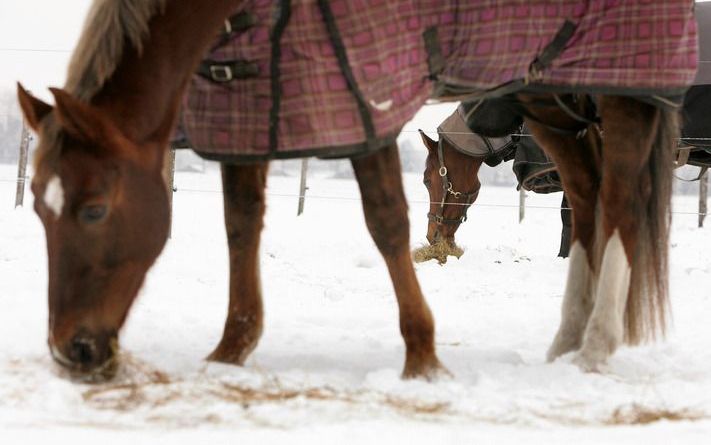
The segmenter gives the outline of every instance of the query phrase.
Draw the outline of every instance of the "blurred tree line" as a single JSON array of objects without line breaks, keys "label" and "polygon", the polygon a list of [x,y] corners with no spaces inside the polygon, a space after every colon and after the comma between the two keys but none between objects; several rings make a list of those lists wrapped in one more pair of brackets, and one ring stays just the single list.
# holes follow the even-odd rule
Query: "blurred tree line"
[{"label": "blurred tree line", "polygon": [[7,164],[17,163],[19,155],[19,149],[22,130],[22,119],[21,115],[14,91],[10,90],[0,90],[0,163],[9,163]]}]

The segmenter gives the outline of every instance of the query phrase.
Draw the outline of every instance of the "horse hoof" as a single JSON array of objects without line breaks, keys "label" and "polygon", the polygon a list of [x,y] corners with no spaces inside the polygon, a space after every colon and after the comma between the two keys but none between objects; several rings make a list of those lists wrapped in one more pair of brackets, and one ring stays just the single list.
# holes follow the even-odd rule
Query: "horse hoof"
[{"label": "horse hoof", "polygon": [[229,350],[225,348],[218,346],[206,359],[207,361],[220,362],[218,363],[230,364],[239,366],[243,366],[251,350],[247,351],[243,350],[241,351],[233,350]]},{"label": "horse hoof", "polygon": [[575,350],[579,348],[579,346],[573,342],[567,342],[570,344],[565,344],[565,343],[556,339],[550,347],[546,355],[546,362],[551,363],[563,355]]},{"label": "horse hoof", "polygon": [[606,362],[604,357],[600,357],[595,354],[586,353],[583,351],[581,351],[576,354],[572,360],[572,363],[582,370],[583,372],[594,373],[600,373],[600,367]]},{"label": "horse hoof", "polygon": [[421,363],[416,365],[412,364],[406,364],[402,374],[402,378],[407,380],[412,379],[419,379],[431,382],[443,379],[449,379],[453,378],[453,374],[436,359],[429,363]]}]

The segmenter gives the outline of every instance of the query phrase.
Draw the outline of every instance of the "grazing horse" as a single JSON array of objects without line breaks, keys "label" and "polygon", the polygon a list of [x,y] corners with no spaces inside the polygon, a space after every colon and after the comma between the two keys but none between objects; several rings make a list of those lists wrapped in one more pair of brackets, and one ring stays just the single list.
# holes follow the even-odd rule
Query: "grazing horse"
[{"label": "grazing horse", "polygon": [[[315,147],[347,146],[359,184],[367,226],[390,271],[400,311],[400,329],[406,343],[404,377],[432,377],[443,370],[435,353],[434,322],[419,287],[410,258],[408,218],[394,138],[404,124],[431,95],[453,99],[484,92],[505,98],[504,118],[483,122],[480,135],[510,134],[522,118],[558,168],[574,215],[570,269],[560,330],[548,355],[551,359],[577,348],[576,362],[584,369],[597,369],[625,338],[634,343],[663,325],[667,293],[666,263],[672,150],[677,128],[673,104],[668,97],[684,92],[696,70],[696,44],[691,1],[590,2],[571,0],[542,3],[514,0],[507,2],[470,2],[422,0],[343,2],[323,0],[244,2],[237,0],[96,0],[72,60],[64,89],[53,89],[54,107],[41,101],[18,86],[19,101],[27,121],[41,137],[32,184],[36,211],[45,226],[49,272],[49,347],[56,362],[81,376],[110,377],[115,371],[118,334],[146,274],[165,244],[169,221],[166,188],[161,176],[163,159],[183,95],[191,83],[188,105],[200,108],[216,95],[200,88],[212,82],[233,96],[219,98],[205,114],[213,120],[202,125],[190,118],[184,123],[197,145],[246,146],[253,151],[247,163],[225,161],[222,167],[226,226],[230,257],[230,299],[223,337],[209,359],[241,365],[256,345],[262,330],[262,306],[257,255],[265,203],[266,160],[285,155],[281,147],[303,156]],[[597,113],[606,133],[603,145],[586,96],[556,95],[581,91],[599,93]],[[221,59],[206,66],[199,61],[216,48]],[[237,128],[242,138],[211,127],[226,123]],[[221,25],[230,30],[227,39],[214,40]],[[232,49],[218,52],[225,40],[238,43]],[[323,131],[304,136],[300,131],[311,126]],[[254,9],[236,22],[224,18]],[[642,21],[635,28],[619,25],[633,19]],[[626,35],[639,28],[641,42]],[[245,112],[230,119],[224,110]],[[244,32],[241,24],[255,24]]]},{"label": "grazing horse", "polygon": [[[523,139],[519,137],[488,138],[472,133],[466,121],[473,121],[490,112],[496,101],[488,101],[471,110],[468,104],[463,104],[438,127],[439,141],[435,141],[421,131],[421,138],[428,151],[423,181],[429,193],[430,208],[428,214],[427,238],[429,245],[416,249],[414,257],[417,262],[435,259],[441,264],[446,263],[448,255],[459,257],[464,252],[456,243],[454,237],[459,227],[468,218],[468,209],[476,201],[481,184],[477,175],[483,163],[493,166],[515,157],[514,166],[521,187],[540,193],[548,193],[562,190],[555,167],[531,138]],[[567,258],[570,246],[571,217],[567,201],[564,195],[561,205],[561,218],[563,225],[558,256]],[[517,132],[526,131],[520,127]]]},{"label": "grazing horse", "polygon": [[[113,377],[117,368],[118,333],[147,273],[166,242],[169,224],[168,200],[161,172],[166,148],[177,118],[181,99],[191,76],[224,20],[244,2],[236,0],[213,0],[207,5],[191,0],[96,0],[71,61],[65,89],[51,89],[55,102],[54,107],[34,97],[18,85],[19,102],[30,126],[41,136],[32,187],[36,210],[46,230],[49,269],[49,347],[54,360],[80,378],[100,379]],[[445,371],[435,353],[433,317],[419,287],[410,256],[407,210],[395,140],[379,151],[351,160],[360,187],[367,226],[392,276],[400,314],[400,328],[406,347],[403,376],[430,378]],[[230,263],[230,300],[222,339],[208,359],[241,365],[255,347],[262,331],[263,315],[258,254],[265,205],[266,161],[246,165],[222,164],[225,217]]]}]

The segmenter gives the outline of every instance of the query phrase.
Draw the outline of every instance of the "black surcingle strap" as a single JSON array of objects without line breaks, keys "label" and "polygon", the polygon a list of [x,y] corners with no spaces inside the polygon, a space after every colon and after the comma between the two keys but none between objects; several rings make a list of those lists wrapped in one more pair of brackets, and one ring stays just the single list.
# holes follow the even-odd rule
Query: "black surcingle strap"
[{"label": "black surcingle strap", "polygon": [[318,0],[317,2],[320,10],[329,36],[342,74],[346,80],[348,87],[356,102],[364,130],[368,147],[368,151],[375,151],[378,147],[376,139],[375,127],[366,101],[358,85],[348,60],[347,53],[328,0]]},{"label": "black surcingle strap", "polygon": [[565,21],[552,40],[542,51],[538,56],[531,64],[529,68],[529,81],[535,81],[539,79],[542,73],[563,51],[568,42],[575,32],[577,25],[571,21],[566,19]]}]

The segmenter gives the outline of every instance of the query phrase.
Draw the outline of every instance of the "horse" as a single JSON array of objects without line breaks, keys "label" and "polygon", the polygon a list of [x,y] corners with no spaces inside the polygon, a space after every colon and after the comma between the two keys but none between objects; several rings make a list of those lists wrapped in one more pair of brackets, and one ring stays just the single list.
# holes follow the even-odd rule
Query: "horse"
[{"label": "horse", "polygon": [[[161,174],[166,149],[175,125],[182,97],[190,78],[227,17],[241,8],[241,0],[214,0],[208,8],[191,0],[97,0],[92,6],[82,36],[73,54],[64,89],[51,88],[55,101],[54,107],[34,97],[18,84],[18,99],[28,123],[40,136],[35,174],[31,187],[35,197],[34,207],[46,230],[49,274],[49,347],[53,359],[76,378],[97,381],[113,378],[118,368],[118,334],[148,271],[166,243],[169,224],[168,198]],[[400,313],[400,328],[406,347],[403,377],[432,378],[446,372],[435,352],[433,317],[419,286],[410,257],[407,206],[402,185],[397,147],[394,142],[372,154],[351,160],[360,187],[367,226],[390,271]],[[265,205],[266,161],[248,165],[222,164],[226,230],[230,261],[229,305],[223,336],[207,359],[241,366],[255,347],[264,326],[258,255]]]},{"label": "horse", "polygon": [[[352,162],[361,192],[367,227],[389,270],[400,312],[400,328],[405,344],[404,377],[433,378],[447,372],[436,355],[434,321],[419,286],[409,252],[409,226],[395,139],[405,120],[386,119],[401,111],[406,120],[432,95],[452,100],[484,91],[504,97],[511,105],[482,124],[480,135],[510,134],[523,120],[557,166],[573,212],[573,240],[560,329],[548,354],[549,360],[577,349],[575,361],[584,370],[597,370],[624,339],[635,343],[663,326],[667,295],[666,255],[668,234],[672,143],[677,133],[676,111],[670,97],[686,89],[695,72],[696,44],[691,1],[590,4],[571,0],[544,7],[517,0],[499,11],[499,3],[422,1],[413,2],[330,2],[326,0],[245,3],[237,0],[213,0],[208,5],[190,0],[97,0],[70,63],[65,87],[52,89],[54,106],[34,97],[18,84],[18,99],[28,124],[40,135],[32,187],[36,211],[46,230],[48,262],[49,348],[54,361],[79,378],[104,379],[114,376],[118,365],[118,334],[147,272],[165,245],[169,223],[167,193],[161,174],[164,155],[186,88],[196,89],[195,70],[217,82],[229,82],[242,74],[268,74],[269,78],[245,89],[239,81],[226,89],[245,95],[238,108],[259,119],[258,138],[241,140],[244,145],[264,142],[273,149],[244,163],[222,163],[226,231],[230,261],[230,295],[223,336],[208,359],[241,365],[257,345],[263,322],[258,253],[265,206],[264,190],[269,157],[278,157],[278,146],[296,131],[307,108],[281,110],[290,98],[312,100],[310,88],[327,88],[354,99],[348,107],[359,120],[348,120],[339,112],[326,112],[321,120],[333,119],[360,139],[351,139],[332,131],[336,140],[360,149]],[[628,31],[614,26],[614,19],[639,17],[638,7],[659,9],[658,20],[673,20],[671,28],[642,23],[641,31],[660,30],[654,56],[642,52],[637,59],[596,59],[591,50],[599,40]],[[259,9],[257,28],[237,37],[237,50],[266,41],[270,49],[250,52],[254,57],[269,57],[268,62],[254,67],[242,58],[227,66],[201,65],[220,29],[233,28],[232,13]],[[507,18],[510,30],[536,23],[535,36],[522,39],[520,32],[495,38],[489,21],[498,16]],[[293,64],[308,70],[328,67],[328,77],[315,79],[285,71]],[[596,116],[590,116],[587,95],[572,101],[570,91],[599,94]],[[580,68],[616,68],[614,80]],[[319,18],[305,33],[300,19],[305,16]],[[476,69],[474,61],[496,68],[496,74]],[[282,49],[287,35],[295,37],[292,50]],[[327,44],[312,44],[317,34],[328,36]],[[597,115],[605,132],[604,145],[599,138]],[[221,134],[210,134],[217,141],[232,141]],[[610,27],[590,28],[611,18]],[[313,99],[319,109],[329,103]],[[281,114],[295,118],[283,123]]]},{"label": "horse", "polygon": [[[469,115],[464,106],[460,107],[438,127],[439,141],[435,141],[421,130],[420,135],[427,152],[423,181],[429,195],[430,208],[427,214],[428,222],[426,238],[430,245],[417,248],[413,255],[416,262],[436,259],[440,265],[446,263],[448,256],[460,257],[464,252],[456,243],[454,237],[460,225],[467,220],[469,207],[476,201],[481,184],[477,175],[483,163],[492,166],[514,158],[514,169],[521,188],[538,193],[547,193],[561,191],[560,180],[553,164],[531,138],[524,139],[528,129],[520,128],[516,132],[525,136],[508,136],[504,138],[487,138],[471,132],[464,119],[475,119],[479,114],[488,110],[489,104],[485,104]],[[561,218],[562,226],[560,246],[558,256],[566,258],[570,249],[571,213],[564,194],[561,203]]]},{"label": "horse", "polygon": [[[478,172],[483,163],[492,166],[514,158],[514,170],[521,188],[538,193],[548,193],[562,190],[555,167],[532,138],[523,139],[518,136],[492,139],[472,133],[463,117],[473,120],[490,111],[492,104],[486,103],[475,108],[470,104],[464,104],[438,126],[439,141],[432,140],[424,131],[419,132],[427,151],[423,181],[429,195],[430,205],[426,238],[430,245],[416,249],[414,256],[416,261],[435,259],[441,264],[447,263],[447,256],[460,257],[464,252],[456,243],[454,237],[460,225],[468,219],[467,210],[476,201],[480,187]],[[681,140],[677,157],[673,163],[674,167],[687,165],[701,167],[698,180],[711,165],[711,144],[703,137],[708,132],[704,114],[711,104],[711,85],[707,84],[708,80],[697,79],[684,97],[682,112]],[[571,214],[565,194],[561,202],[561,221],[563,226],[558,257],[567,258],[570,247]],[[525,138],[528,130],[524,127],[517,130]],[[701,50],[706,49],[701,39]]]}]

